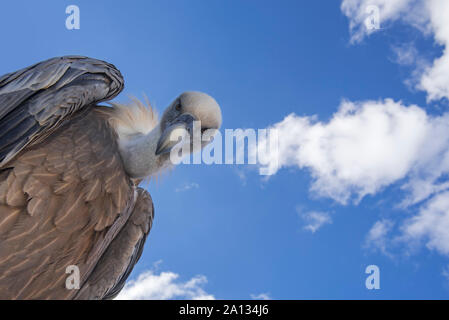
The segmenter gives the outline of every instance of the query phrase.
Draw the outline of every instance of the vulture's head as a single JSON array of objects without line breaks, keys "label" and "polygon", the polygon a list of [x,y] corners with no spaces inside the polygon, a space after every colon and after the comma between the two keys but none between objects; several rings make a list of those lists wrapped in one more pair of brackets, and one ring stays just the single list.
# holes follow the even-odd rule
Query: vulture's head
[{"label": "vulture's head", "polygon": [[[165,111],[160,122],[160,127],[162,134],[158,142],[158,146],[155,155],[159,155],[171,152],[175,146],[181,147],[179,144],[188,144],[190,147],[185,150],[195,151],[193,142],[194,134],[194,124],[197,125],[196,129],[202,134],[210,129],[215,130],[219,130],[221,123],[221,111],[219,106],[215,100],[210,96],[201,92],[185,92],[175,99]],[[206,141],[201,141],[201,148],[209,143]]]},{"label": "vulture's head", "polygon": [[[221,109],[213,97],[201,92],[184,92],[173,101],[163,113],[159,122],[150,106],[146,107],[136,99],[132,105],[125,105],[113,104],[114,112],[111,119],[118,136],[118,143],[125,168],[130,177],[139,179],[154,175],[162,169],[171,166],[170,154],[174,149],[195,152],[207,145],[211,140],[202,141],[201,135],[205,133],[210,137],[220,128],[222,120]],[[194,138],[199,138],[199,143],[194,143]]]}]

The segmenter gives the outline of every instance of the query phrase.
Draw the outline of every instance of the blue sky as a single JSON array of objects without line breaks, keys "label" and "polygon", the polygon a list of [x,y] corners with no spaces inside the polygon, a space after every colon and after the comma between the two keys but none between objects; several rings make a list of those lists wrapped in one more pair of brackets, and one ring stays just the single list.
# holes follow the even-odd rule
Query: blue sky
[{"label": "blue sky", "polygon": [[[298,133],[285,125],[279,125],[288,135],[284,149],[306,146],[307,142],[299,142],[302,130],[324,126],[327,138],[332,141],[339,133],[330,126],[343,100],[365,111],[367,101],[374,100],[374,109],[398,116],[391,122],[405,132],[400,141],[387,135],[384,141],[395,141],[391,150],[374,144],[372,150],[382,150],[385,161],[380,167],[362,161],[365,155],[351,143],[345,155],[362,173],[345,175],[348,163],[333,166],[335,154],[326,154],[327,148],[318,148],[327,162],[322,166],[306,151],[295,160],[289,160],[268,180],[259,175],[255,165],[181,165],[147,185],[155,204],[155,220],[142,257],[131,276],[136,286],[140,274],[150,274],[155,282],[170,274],[168,282],[161,282],[151,293],[177,288],[183,293],[161,296],[171,298],[193,298],[204,294],[219,299],[248,299],[263,293],[274,299],[445,299],[449,297],[448,252],[444,230],[436,230],[438,225],[449,226],[445,207],[437,214],[425,209],[438,199],[444,202],[448,168],[436,165],[432,186],[442,187],[407,205],[398,205],[422,187],[417,177],[432,175],[434,167],[418,164],[428,158],[438,162],[441,152],[420,153],[421,146],[432,145],[442,135],[430,132],[437,120],[446,123],[448,80],[438,78],[432,70],[433,63],[444,54],[447,28],[435,13],[441,3],[436,0],[425,10],[413,7],[410,1],[395,1],[398,7],[392,7],[384,1],[345,0],[341,1],[131,1],[121,5],[108,1],[17,1],[0,4],[0,25],[3,45],[0,54],[0,73],[4,74],[54,56],[77,54],[98,58],[115,64],[125,77],[126,89],[117,99],[125,102],[127,93],[142,98],[145,93],[160,112],[181,92],[192,89],[207,92],[220,103],[223,115],[223,128],[266,128],[280,123],[290,114],[295,114]],[[395,147],[409,144],[407,133],[416,131],[398,123],[405,112],[433,120],[411,140],[425,139],[422,144],[409,146],[418,153]],[[349,23],[361,26],[360,13],[369,2],[380,7],[381,29],[371,34],[362,29],[349,30]],[[77,4],[81,12],[81,29],[67,31],[65,7]],[[381,290],[367,290],[365,268],[373,264],[379,266]],[[329,220],[312,233],[307,227],[312,211]],[[407,15],[417,9],[424,21]],[[310,119],[310,125],[301,128],[299,119]],[[377,133],[374,129],[373,137],[361,146],[376,142]],[[375,224],[386,233],[373,235]],[[336,175],[325,176],[328,164]],[[358,131],[371,130],[370,125],[361,125]],[[410,156],[410,163],[394,161]],[[185,284],[194,279],[192,292]],[[342,114],[343,125],[350,115]],[[373,178],[373,185],[367,182],[366,176]],[[394,106],[384,101],[392,98]],[[341,193],[349,196],[344,202]]]}]

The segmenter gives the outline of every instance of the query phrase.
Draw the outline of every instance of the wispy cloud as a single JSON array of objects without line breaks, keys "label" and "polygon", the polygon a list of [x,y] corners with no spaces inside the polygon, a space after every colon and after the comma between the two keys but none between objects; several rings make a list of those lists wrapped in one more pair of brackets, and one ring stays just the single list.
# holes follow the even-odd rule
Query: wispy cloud
[{"label": "wispy cloud", "polygon": [[247,183],[247,175],[244,169],[237,169],[239,168],[235,169],[235,172],[240,180],[243,186],[245,186]]},{"label": "wispy cloud", "polygon": [[387,250],[388,236],[392,229],[394,225],[394,221],[387,219],[383,219],[376,222],[367,234],[365,242],[365,247],[370,249],[377,250],[388,256],[392,256],[390,252]]},{"label": "wispy cloud", "polygon": [[190,183],[186,183],[179,187],[175,189],[175,192],[182,192],[187,191],[193,189],[197,189],[199,188],[199,184],[194,182]]},{"label": "wispy cloud", "polygon": [[392,61],[400,65],[410,67],[412,70],[410,75],[404,80],[404,84],[412,91],[418,88],[423,74],[429,67],[431,63],[421,55],[414,44],[414,43],[409,42],[407,43],[403,43],[392,45],[393,58]]},{"label": "wispy cloud", "polygon": [[442,274],[446,279],[448,282],[449,284],[449,265],[448,265],[444,268],[443,269]]},{"label": "wispy cloud", "polygon": [[196,276],[184,282],[178,280],[179,274],[169,271],[162,272],[158,273],[153,270],[149,270],[139,275],[136,280],[129,281],[116,299],[119,300],[157,300],[178,299],[201,300],[210,300],[215,299],[213,295],[207,293],[203,288],[207,282],[207,278],[203,275]]},{"label": "wispy cloud", "polygon": [[326,224],[330,224],[332,223],[332,219],[329,213],[325,212],[317,211],[304,211],[301,207],[297,207],[296,210],[301,219],[305,222],[306,225],[302,229],[307,230],[313,233],[314,233],[319,229]]},{"label": "wispy cloud", "polygon": [[256,294],[251,294],[251,299],[256,300],[272,300],[272,299],[269,295],[268,293],[262,293],[255,295]]},{"label": "wispy cloud", "polygon": [[428,249],[435,250],[444,255],[449,255],[449,192],[444,192],[437,195],[425,203],[420,209],[417,215],[407,220],[402,227],[403,235],[400,239],[407,241],[424,241]]},{"label": "wispy cloud", "polygon": [[[425,17],[419,14],[419,9],[422,5],[421,1],[411,0],[343,0],[341,6],[342,11],[349,19],[349,25],[351,36],[351,42],[356,43],[361,42],[365,37],[382,30],[390,23],[399,19],[420,25],[424,24],[426,22]],[[365,23],[369,12],[368,7],[373,6],[377,7],[379,11],[380,25],[380,29],[367,28]]]},{"label": "wispy cloud", "polygon": [[411,43],[403,43],[401,44],[392,46],[392,50],[394,54],[394,58],[393,61],[401,65],[407,66],[414,65],[416,64],[417,60],[419,60],[420,59],[418,51],[415,46]]}]

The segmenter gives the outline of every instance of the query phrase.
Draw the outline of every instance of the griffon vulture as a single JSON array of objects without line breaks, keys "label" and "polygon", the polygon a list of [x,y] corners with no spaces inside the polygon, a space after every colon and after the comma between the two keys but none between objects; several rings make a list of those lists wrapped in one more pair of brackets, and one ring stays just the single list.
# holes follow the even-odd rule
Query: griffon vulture
[{"label": "griffon vulture", "polygon": [[[0,299],[111,299],[119,293],[142,252],[145,241],[151,227],[154,213],[152,200],[148,192],[137,186],[143,179],[153,175],[170,164],[170,150],[176,145],[171,136],[179,127],[191,132],[193,121],[201,120],[201,130],[218,129],[221,124],[221,111],[215,100],[206,94],[198,92],[185,92],[173,101],[158,123],[151,109],[136,101],[128,107],[113,103],[109,106],[99,106],[99,102],[110,100],[120,93],[124,85],[121,73],[111,64],[91,58],[76,56],[65,56],[51,59],[3,76],[0,80]],[[80,288],[68,290],[66,286],[67,266],[77,266],[80,273]]]}]

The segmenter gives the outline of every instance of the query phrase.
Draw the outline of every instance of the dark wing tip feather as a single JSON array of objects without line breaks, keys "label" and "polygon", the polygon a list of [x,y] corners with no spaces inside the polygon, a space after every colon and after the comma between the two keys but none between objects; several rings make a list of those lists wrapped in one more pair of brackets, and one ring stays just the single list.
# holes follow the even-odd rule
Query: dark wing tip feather
[{"label": "dark wing tip feather", "polygon": [[106,292],[102,299],[105,300],[109,300],[113,299],[118,295],[125,285],[126,281],[142,255],[145,243],[148,235],[151,229],[154,217],[154,204],[150,195],[147,191],[141,188],[137,188],[138,198],[135,206],[134,211],[129,220],[128,223],[134,223],[142,228],[143,234],[141,238],[136,243],[132,254],[123,273],[116,282],[114,286]]},{"label": "dark wing tip feather", "polygon": [[[0,169],[22,149],[31,143],[47,136],[58,127],[73,114],[87,106],[92,106],[99,102],[110,100],[119,94],[124,89],[124,80],[119,70],[112,64],[96,59],[80,56],[64,56],[50,59],[12,73],[0,77]],[[12,128],[11,119],[17,124],[18,128]],[[29,130],[24,130],[25,126]]]},{"label": "dark wing tip feather", "polygon": [[120,277],[117,282],[105,295],[101,300],[112,300],[118,295],[125,285],[127,280],[133,269],[135,265],[139,260],[143,252],[144,245],[146,241],[146,234],[144,237],[140,238],[135,247],[133,253],[131,257],[128,265],[124,273]]},{"label": "dark wing tip feather", "polygon": [[126,281],[142,254],[147,237],[150,231],[154,215],[154,207],[151,197],[147,191],[141,188],[137,188],[137,198],[131,214],[116,237],[108,244],[106,250],[99,259],[95,261],[95,267],[92,272],[87,277],[80,290],[74,298],[83,300],[98,299],[108,300],[114,298],[118,295],[125,285]]}]

